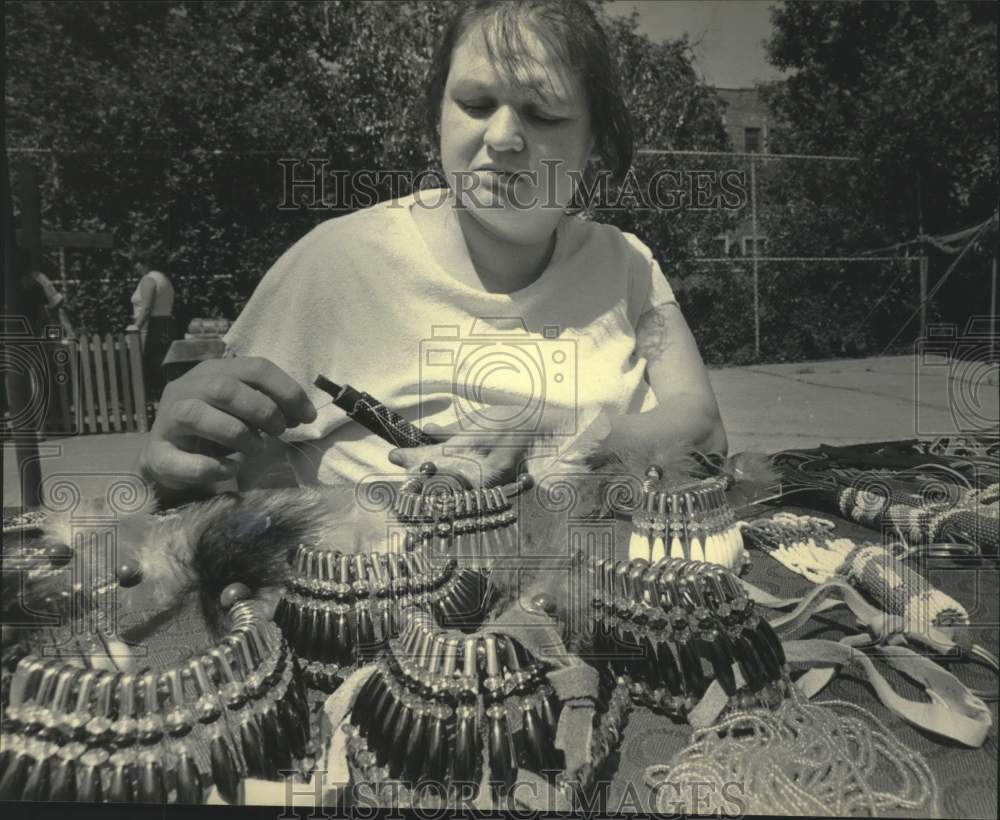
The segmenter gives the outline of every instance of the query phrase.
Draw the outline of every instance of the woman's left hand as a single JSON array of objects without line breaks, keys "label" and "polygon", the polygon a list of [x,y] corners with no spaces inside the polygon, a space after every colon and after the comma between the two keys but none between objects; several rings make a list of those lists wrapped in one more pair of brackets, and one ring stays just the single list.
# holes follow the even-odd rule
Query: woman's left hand
[{"label": "woman's left hand", "polygon": [[492,486],[511,482],[516,479],[527,448],[524,437],[502,432],[463,433],[458,426],[442,427],[428,423],[423,430],[438,439],[441,443],[415,448],[398,448],[391,451],[388,457],[392,464],[406,469],[409,474],[417,476],[423,463],[432,462],[437,469],[436,474],[451,476],[469,487]]}]

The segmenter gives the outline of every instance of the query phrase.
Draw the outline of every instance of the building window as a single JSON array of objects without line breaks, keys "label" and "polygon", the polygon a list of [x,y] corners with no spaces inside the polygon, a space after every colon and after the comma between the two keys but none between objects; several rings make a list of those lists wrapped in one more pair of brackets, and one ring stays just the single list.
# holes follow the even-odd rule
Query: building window
[{"label": "building window", "polygon": [[744,129],[744,144],[746,153],[760,153],[762,150],[762,133],[760,128],[756,127],[748,127]]}]

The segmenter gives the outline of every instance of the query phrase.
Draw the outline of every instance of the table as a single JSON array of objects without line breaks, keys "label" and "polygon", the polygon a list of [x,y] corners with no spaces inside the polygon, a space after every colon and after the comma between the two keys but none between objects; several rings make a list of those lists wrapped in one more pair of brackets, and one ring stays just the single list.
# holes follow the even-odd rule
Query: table
[{"label": "table", "polygon": [[225,342],[220,338],[176,339],[171,345],[162,364],[165,382],[169,382],[181,376],[200,362],[223,357],[226,347]]},{"label": "table", "polygon": [[[989,704],[994,726],[982,748],[968,749],[933,738],[908,725],[883,707],[863,678],[842,670],[815,701],[842,699],[867,708],[907,746],[925,755],[938,781],[941,814],[948,817],[997,818],[997,703]],[[654,811],[649,790],[643,783],[646,766],[666,762],[689,742],[691,727],[642,708],[633,709],[619,748],[602,777],[608,783],[596,807],[609,812]],[[1000,619],[996,559],[991,564],[979,565],[936,562],[923,569],[936,585],[966,606],[975,625],[971,630],[972,638],[996,654]],[[212,642],[194,602],[168,622],[154,622],[150,633],[143,640],[149,654],[146,663],[155,666],[180,663],[193,657],[196,649]],[[763,553],[753,552],[753,565],[746,578],[765,591],[784,597],[801,595],[812,585]],[[795,637],[839,639],[852,619],[849,613],[836,610],[813,619],[809,627],[796,633]],[[951,668],[969,687],[996,691],[997,681],[983,666],[961,663]],[[854,523],[825,515],[837,523],[838,534],[858,540],[876,540],[878,535]],[[918,689],[880,663],[879,668],[903,696],[917,698]],[[120,628],[149,620],[148,612],[120,612]],[[768,508],[750,508],[743,517],[784,510],[800,513],[811,511],[793,505]],[[323,695],[315,692],[312,698],[317,708],[321,706]]]}]

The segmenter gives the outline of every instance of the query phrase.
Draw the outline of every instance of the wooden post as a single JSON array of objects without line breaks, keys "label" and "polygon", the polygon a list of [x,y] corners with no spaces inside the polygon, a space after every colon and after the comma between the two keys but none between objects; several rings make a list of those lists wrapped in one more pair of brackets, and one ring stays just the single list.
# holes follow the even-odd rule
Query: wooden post
[{"label": "wooden post", "polygon": [[[57,224],[61,226],[62,222],[61,213],[61,207],[62,199],[60,189],[60,181],[58,169],[58,160],[54,149],[50,154],[50,172],[52,177],[53,195],[54,203],[57,210]],[[59,247],[59,268],[61,284],[61,291],[64,296],[67,288],[66,263],[66,255],[64,247]]]},{"label": "wooden post", "polygon": [[69,429],[76,433],[81,433],[83,429],[82,391],[80,381],[80,370],[81,366],[80,357],[80,346],[76,340],[72,339],[67,341],[70,357],[72,406],[72,425]]},{"label": "wooden post", "polygon": [[[36,432],[24,417],[23,410],[31,404],[31,381],[27,374],[18,373],[12,368],[8,368],[6,374],[6,394],[10,412],[22,502],[23,507],[36,508],[41,505],[41,472]],[[17,258],[11,177],[5,142],[3,149],[3,211],[4,314],[11,317],[24,315],[22,292],[19,279],[22,272],[17,269]],[[26,239],[40,252],[40,214],[37,175],[27,162],[19,166],[22,203],[22,217]]]},{"label": "wooden post", "polygon": [[926,339],[927,320],[928,278],[928,259],[925,253],[920,258],[919,266],[920,288],[920,339]]},{"label": "wooden post", "polygon": [[[87,433],[97,433],[97,405],[94,401],[94,369],[92,365],[93,358],[90,352],[90,340],[85,333],[80,333],[80,368],[83,372],[83,410],[87,425]],[[83,433],[83,422],[80,426],[80,432]]]},{"label": "wooden post", "polygon": [[95,376],[95,390],[97,398],[97,404],[96,408],[99,412],[98,420],[99,432],[107,433],[111,431],[109,420],[107,394],[105,380],[102,341],[98,334],[94,333],[90,336]]},{"label": "wooden post", "polygon": [[41,263],[42,240],[40,191],[38,171],[28,159],[21,158],[17,165],[18,186],[21,200],[22,234],[21,244],[27,251],[30,265],[36,269]]},{"label": "wooden post", "polygon": [[1000,359],[1000,339],[998,339],[997,321],[998,305],[997,297],[998,275],[998,269],[997,254],[995,250],[992,262],[990,308],[990,331],[991,347],[994,361]]},{"label": "wooden post", "polygon": [[754,322],[755,344],[755,359],[759,361],[760,357],[760,322],[759,299],[759,278],[757,244],[758,223],[757,218],[756,183],[755,159],[750,158],[751,209],[752,229],[752,256],[754,291]]},{"label": "wooden post", "polygon": [[124,399],[125,415],[125,427],[127,432],[135,432],[137,428],[137,422],[133,399],[133,388],[130,375],[130,367],[126,337],[122,335],[115,335],[119,366],[122,379],[122,387]]},{"label": "wooden post", "polygon": [[121,403],[119,397],[119,378],[115,355],[113,336],[109,333],[105,335],[103,344],[106,357],[107,369],[110,392],[110,419],[115,432],[122,432],[122,416]]},{"label": "wooden post", "polygon": [[128,348],[131,378],[134,394],[134,402],[136,406],[136,418],[139,432],[144,433],[148,431],[148,419],[146,413],[146,400],[142,362],[141,343],[141,338],[138,330],[126,330],[126,339]]}]

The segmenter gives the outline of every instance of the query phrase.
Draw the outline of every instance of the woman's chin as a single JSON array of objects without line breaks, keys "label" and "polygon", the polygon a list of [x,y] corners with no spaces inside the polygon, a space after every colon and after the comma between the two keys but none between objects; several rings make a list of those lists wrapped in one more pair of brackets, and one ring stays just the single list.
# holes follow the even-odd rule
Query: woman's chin
[{"label": "woman's chin", "polygon": [[525,245],[548,240],[556,228],[563,215],[563,211],[551,208],[536,207],[530,208],[519,206],[504,200],[491,201],[487,196],[482,196],[473,203],[466,203],[467,210],[481,227],[497,238],[518,245]]}]

